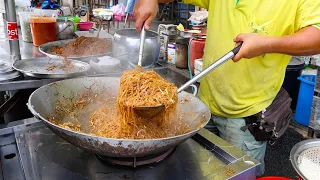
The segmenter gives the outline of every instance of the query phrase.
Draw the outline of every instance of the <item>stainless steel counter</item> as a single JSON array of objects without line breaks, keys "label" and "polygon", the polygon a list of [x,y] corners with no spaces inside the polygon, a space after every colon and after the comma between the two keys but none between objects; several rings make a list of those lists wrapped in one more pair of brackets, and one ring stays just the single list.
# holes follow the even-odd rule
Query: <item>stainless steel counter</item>
[{"label": "stainless steel counter", "polygon": [[[31,43],[27,43],[23,42],[20,35],[19,43],[21,56],[22,59],[36,58],[43,57],[47,57],[39,51],[38,47],[36,47]],[[10,57],[10,53],[9,42],[6,36],[4,27],[0,27],[0,55],[4,55],[1,57],[6,57],[4,58]]]},{"label": "stainless steel counter", "polygon": [[138,167],[136,168],[112,165],[97,158],[96,155],[73,146],[56,135],[41,122],[34,119],[23,120],[17,125],[9,126],[0,130],[0,152],[2,155],[1,161],[0,178],[5,180],[22,179],[32,180],[39,179],[51,180],[56,179],[110,179],[114,180],[121,179],[133,179],[140,180],[159,179],[178,180],[182,179],[195,180],[230,179],[248,180],[255,179],[255,171],[259,166],[259,162],[253,159],[207,130],[203,129],[192,138],[179,145],[168,157],[157,163]]}]

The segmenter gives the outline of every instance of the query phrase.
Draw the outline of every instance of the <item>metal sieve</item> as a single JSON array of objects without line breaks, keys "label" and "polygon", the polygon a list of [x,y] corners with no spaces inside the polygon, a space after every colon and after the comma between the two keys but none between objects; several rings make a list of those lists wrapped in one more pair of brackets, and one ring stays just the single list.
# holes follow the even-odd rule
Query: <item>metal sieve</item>
[{"label": "metal sieve", "polygon": [[320,140],[318,139],[311,139],[309,140],[305,140],[300,142],[293,146],[290,153],[290,159],[293,166],[296,171],[300,176],[302,178],[306,180],[316,180],[320,179]]}]

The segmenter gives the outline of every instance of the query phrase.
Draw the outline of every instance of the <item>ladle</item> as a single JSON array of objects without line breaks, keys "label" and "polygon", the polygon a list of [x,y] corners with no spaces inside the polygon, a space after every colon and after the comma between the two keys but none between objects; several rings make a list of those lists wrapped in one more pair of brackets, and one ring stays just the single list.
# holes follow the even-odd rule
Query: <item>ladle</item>
[{"label": "ladle", "polygon": [[[242,45],[242,43],[213,63],[208,67],[202,71],[202,72],[195,76],[183,85],[178,89],[178,93],[182,92],[184,90],[210,72],[227,61],[235,56],[239,51]],[[135,112],[140,116],[150,118],[154,117],[158,115],[165,110],[165,106],[164,105],[160,105],[158,106],[151,107],[147,106],[139,106],[135,107]],[[141,49],[141,45],[140,43],[140,47]],[[139,57],[140,59],[140,55],[139,53]]]}]

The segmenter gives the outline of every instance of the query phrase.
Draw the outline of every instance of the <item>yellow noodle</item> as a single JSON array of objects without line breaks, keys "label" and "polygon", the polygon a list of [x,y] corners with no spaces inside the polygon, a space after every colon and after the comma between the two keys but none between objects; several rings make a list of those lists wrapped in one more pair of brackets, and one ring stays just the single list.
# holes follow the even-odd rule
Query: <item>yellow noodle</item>
[{"label": "yellow noodle", "polygon": [[[177,87],[164,79],[154,71],[142,71],[140,67],[136,69],[124,72],[120,80],[120,87],[116,99],[109,96],[107,92],[101,93],[93,93],[89,90],[75,99],[71,105],[62,105],[58,103],[54,115],[50,116],[49,120],[62,127],[76,131],[84,132],[93,135],[110,138],[133,139],[149,139],[170,137],[180,135],[191,131],[188,125],[181,121],[182,116],[176,114],[177,96]],[[163,104],[165,107],[165,111],[152,119],[138,116],[135,112],[134,107],[139,106],[156,106]],[[57,124],[56,119],[66,119],[66,116],[76,121],[75,125],[69,122]],[[89,132],[84,130],[79,122],[85,122],[86,120],[89,125]],[[87,107],[94,104],[95,109],[89,112]],[[80,119],[79,114],[85,115],[89,119]]]}]

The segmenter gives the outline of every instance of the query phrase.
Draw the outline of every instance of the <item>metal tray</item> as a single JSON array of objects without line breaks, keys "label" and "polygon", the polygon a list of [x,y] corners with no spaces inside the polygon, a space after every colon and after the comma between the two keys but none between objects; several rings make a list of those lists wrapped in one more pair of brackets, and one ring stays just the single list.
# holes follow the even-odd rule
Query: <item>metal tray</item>
[{"label": "metal tray", "polygon": [[62,59],[40,58],[36,59],[30,59],[20,60],[16,62],[13,64],[13,68],[18,71],[19,71],[28,76],[39,78],[69,78],[84,75],[90,70],[91,66],[87,63],[76,60],[71,60],[71,64],[72,63],[74,67],[72,71],[65,71],[58,67],[53,69],[54,70],[47,70],[45,69],[51,66],[58,66],[64,63]]},{"label": "metal tray", "polygon": [[[38,47],[40,52],[44,54],[50,58],[58,59],[62,59],[63,57],[52,52],[49,51],[55,46],[64,46],[68,43],[76,39],[66,39],[68,40],[63,40],[55,41],[43,44]],[[92,59],[98,57],[104,56],[112,53],[112,48],[110,48],[110,51],[106,53],[102,54],[95,55],[83,56],[69,56],[68,59],[73,59],[81,61],[88,62]],[[111,39],[109,38],[103,38],[109,40],[111,41]]]}]

